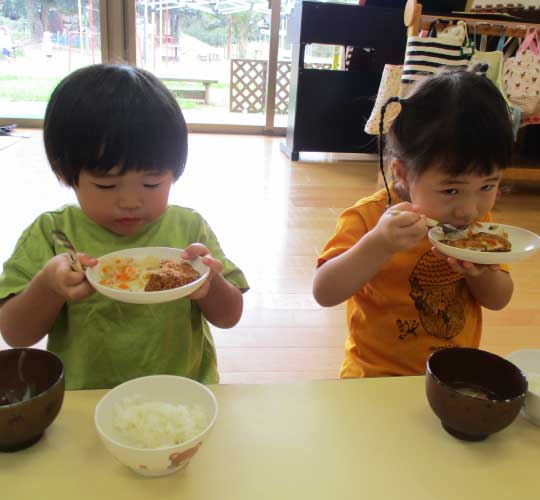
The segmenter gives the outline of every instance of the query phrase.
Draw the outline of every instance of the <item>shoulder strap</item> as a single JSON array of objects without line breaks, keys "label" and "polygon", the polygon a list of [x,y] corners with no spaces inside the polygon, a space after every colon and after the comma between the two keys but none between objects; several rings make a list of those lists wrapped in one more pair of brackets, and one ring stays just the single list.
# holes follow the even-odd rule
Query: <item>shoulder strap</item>
[{"label": "shoulder strap", "polygon": [[498,51],[503,51],[506,40],[506,32],[507,28],[508,27],[504,26],[500,36],[498,42],[496,49]]},{"label": "shoulder strap", "polygon": [[437,38],[437,24],[439,21],[439,19],[434,19],[429,26],[427,37],[430,38]]},{"label": "shoulder strap", "polygon": [[536,28],[530,26],[529,28],[523,42],[517,51],[520,53],[524,53],[528,49],[534,54],[538,56],[539,52],[538,43],[538,37],[537,33]]}]

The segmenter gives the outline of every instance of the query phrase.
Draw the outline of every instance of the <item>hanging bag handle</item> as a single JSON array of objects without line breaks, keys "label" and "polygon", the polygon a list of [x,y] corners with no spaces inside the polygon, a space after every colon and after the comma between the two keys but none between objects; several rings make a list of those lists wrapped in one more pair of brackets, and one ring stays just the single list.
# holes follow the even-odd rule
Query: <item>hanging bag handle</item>
[{"label": "hanging bag handle", "polygon": [[436,19],[430,23],[427,35],[428,38],[437,38],[437,25],[440,20],[438,19]]},{"label": "hanging bag handle", "polygon": [[[464,35],[463,47],[464,46],[470,46],[472,45],[471,41],[469,37],[468,29],[468,25],[463,21],[459,20],[456,25],[456,27],[459,26],[463,29]],[[475,35],[476,37],[476,32]]]},{"label": "hanging bag handle", "polygon": [[[536,28],[532,27],[530,28],[535,31],[534,32],[534,38],[532,42],[531,43],[531,49],[536,56],[540,56],[540,42],[538,36],[538,32]],[[533,43],[534,45],[534,50],[532,47]]]},{"label": "hanging bag handle", "polygon": [[[487,35],[485,34],[480,34],[479,38],[479,42],[478,46],[480,51],[482,52],[486,52],[487,44]],[[477,26],[492,26],[488,23],[486,22],[478,22],[480,23],[475,23],[474,28],[475,26],[475,34],[476,36],[476,32]]]},{"label": "hanging bag handle", "polygon": [[496,49],[498,51],[503,52],[504,47],[506,40],[506,36],[507,26],[503,26],[503,28],[500,36],[498,42]]},{"label": "hanging bag handle", "polygon": [[503,56],[505,60],[515,55],[520,44],[520,39],[519,39],[515,37],[508,37],[504,45],[503,52]]},{"label": "hanging bag handle", "polygon": [[430,23],[427,36],[432,38],[436,38],[438,37],[437,28],[438,23],[446,23],[445,29],[451,26],[453,26],[453,21],[449,20],[435,19]]},{"label": "hanging bag handle", "polygon": [[526,35],[523,42],[519,48],[517,53],[521,54],[529,50],[535,55],[538,56],[539,54],[538,41],[538,37],[537,32],[535,27],[529,27]]},{"label": "hanging bag handle", "polygon": [[476,22],[474,28],[474,44],[470,38],[469,39],[468,27],[467,23],[461,20],[455,25],[463,28],[464,34],[464,38],[462,46],[462,55],[466,55],[467,57],[471,57],[476,51]]},{"label": "hanging bag handle", "polygon": [[475,22],[473,26],[473,36],[472,45],[476,51],[477,47],[477,23]]}]

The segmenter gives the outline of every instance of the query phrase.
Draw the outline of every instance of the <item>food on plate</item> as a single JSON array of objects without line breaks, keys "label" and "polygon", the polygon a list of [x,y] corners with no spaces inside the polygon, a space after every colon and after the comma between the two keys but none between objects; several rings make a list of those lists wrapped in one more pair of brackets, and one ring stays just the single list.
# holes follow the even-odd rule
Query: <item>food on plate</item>
[{"label": "food on plate", "polygon": [[[501,231],[497,234],[483,231],[474,232],[474,225],[467,232],[465,236],[460,236],[453,238],[449,238],[441,241],[441,243],[457,248],[475,251],[488,252],[509,252],[512,250],[512,246],[507,234],[503,231]],[[495,225],[488,228],[490,229],[496,230],[499,228]]]},{"label": "food on plate", "polygon": [[209,423],[209,419],[203,409],[197,405],[174,404],[154,401],[144,401],[138,394],[131,397],[126,397],[116,405],[113,418],[113,426],[124,444],[138,448],[153,449],[178,445],[191,439],[205,430]]},{"label": "food on plate", "polygon": [[193,268],[188,262],[178,262],[170,260],[162,260],[159,271],[154,271],[150,273],[148,281],[144,289],[146,291],[155,291],[166,290],[186,285],[196,280],[200,277],[200,273]]},{"label": "food on plate", "polygon": [[201,276],[188,262],[179,262],[169,259],[161,259],[154,257],[148,257],[140,259],[135,259],[131,257],[121,258],[117,257],[103,263],[100,269],[100,284],[114,289],[136,292],[144,291],[148,292],[166,290],[183,286],[196,280]]}]

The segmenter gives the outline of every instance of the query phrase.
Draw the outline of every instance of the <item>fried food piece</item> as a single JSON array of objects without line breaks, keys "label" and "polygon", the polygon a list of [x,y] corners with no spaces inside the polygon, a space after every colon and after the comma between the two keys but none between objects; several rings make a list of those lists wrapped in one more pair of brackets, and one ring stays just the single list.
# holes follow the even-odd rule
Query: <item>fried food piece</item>
[{"label": "fried food piece", "polygon": [[452,247],[476,251],[491,252],[507,252],[511,251],[512,247],[510,242],[505,235],[499,235],[482,232],[469,234],[467,237],[453,240],[445,240],[441,242]]},{"label": "fried food piece", "polygon": [[196,280],[200,277],[200,273],[193,268],[188,262],[178,262],[171,260],[162,260],[160,266],[160,271],[151,273],[144,290],[147,291],[159,291],[171,289],[186,285]]}]

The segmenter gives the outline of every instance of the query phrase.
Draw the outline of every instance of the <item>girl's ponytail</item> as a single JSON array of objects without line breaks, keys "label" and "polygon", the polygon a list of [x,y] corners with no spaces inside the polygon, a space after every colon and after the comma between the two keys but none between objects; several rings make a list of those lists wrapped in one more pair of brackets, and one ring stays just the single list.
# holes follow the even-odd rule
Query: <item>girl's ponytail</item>
[{"label": "girl's ponytail", "polygon": [[379,154],[379,168],[382,175],[385,187],[387,194],[387,203],[389,207],[392,202],[389,188],[384,170],[383,154],[384,150],[384,116],[388,105],[394,102],[398,103],[403,104],[403,100],[397,96],[394,96],[389,98],[381,108],[379,124],[378,146]]}]

